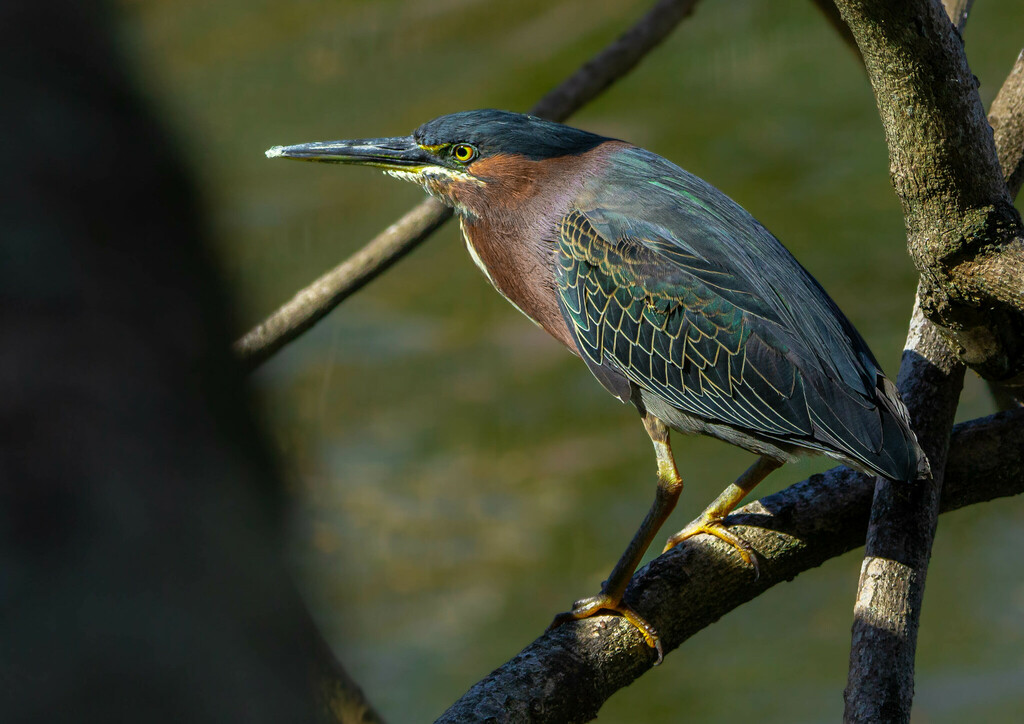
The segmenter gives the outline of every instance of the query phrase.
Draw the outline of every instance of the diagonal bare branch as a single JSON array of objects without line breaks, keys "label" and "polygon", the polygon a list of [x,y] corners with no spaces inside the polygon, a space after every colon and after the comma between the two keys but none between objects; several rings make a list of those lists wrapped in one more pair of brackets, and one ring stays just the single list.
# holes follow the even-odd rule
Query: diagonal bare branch
[{"label": "diagonal bare branch", "polygon": [[322,722],[333,724],[387,724],[370,702],[361,688],[325,643],[320,641],[320,658],[314,663],[313,674],[315,687],[314,691]]},{"label": "diagonal bare branch", "polygon": [[233,348],[244,369],[251,371],[307,331],[343,301],[389,268],[426,239],[452,216],[452,211],[433,199],[428,199],[415,207],[347,259],[295,294],[292,298],[234,343]]},{"label": "diagonal bare branch", "polygon": [[[735,608],[772,587],[863,544],[875,482],[867,476],[844,468],[836,468],[743,507],[731,518],[757,551],[763,566],[757,580],[727,546],[707,536],[696,537],[656,559],[636,575],[626,597],[659,630],[667,652]],[[513,722],[578,722],[590,720],[609,696],[650,669],[655,658],[637,630],[616,616],[601,616],[567,624],[540,637],[514,658],[476,684],[437,721],[445,723],[472,721]],[[991,499],[1024,492],[1024,410],[1012,410],[958,425],[952,438],[941,507],[944,512]]]},{"label": "diagonal bare branch", "polygon": [[[382,273],[426,239],[452,216],[452,212],[432,198],[416,206],[350,258],[298,292],[294,297],[237,341],[233,347],[246,370],[252,370],[310,328],[343,301]],[[585,63],[564,81],[548,93],[530,110],[532,114],[558,121],[564,120],[633,69],[647,54],[661,43],[681,21],[692,13],[698,0],[659,0],[646,14],[624,33]]]},{"label": "diagonal bare branch", "polygon": [[962,32],[968,19],[974,0],[943,0],[943,4],[950,20],[957,29],[958,32]]}]

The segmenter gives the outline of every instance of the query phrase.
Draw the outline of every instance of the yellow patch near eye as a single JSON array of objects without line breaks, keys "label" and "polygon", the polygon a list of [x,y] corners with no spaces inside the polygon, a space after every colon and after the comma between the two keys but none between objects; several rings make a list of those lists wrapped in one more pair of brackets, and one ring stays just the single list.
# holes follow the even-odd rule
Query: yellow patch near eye
[{"label": "yellow patch near eye", "polygon": [[420,144],[419,147],[427,152],[435,154],[446,147],[446,146],[450,144],[446,144],[424,145]]}]

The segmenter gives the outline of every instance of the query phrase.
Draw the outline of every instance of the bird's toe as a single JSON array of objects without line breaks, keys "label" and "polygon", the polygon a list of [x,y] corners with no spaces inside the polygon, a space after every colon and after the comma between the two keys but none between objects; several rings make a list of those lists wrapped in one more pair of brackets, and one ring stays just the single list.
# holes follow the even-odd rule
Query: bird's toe
[{"label": "bird's toe", "polygon": [[757,555],[751,545],[734,533],[723,523],[722,519],[707,519],[702,516],[674,535],[669,537],[662,552],[667,552],[684,541],[699,534],[707,534],[718,538],[729,544],[738,554],[754,571],[755,578],[759,578],[759,567]]},{"label": "bird's toe", "polygon": [[550,631],[568,622],[588,618],[603,613],[614,613],[623,617],[639,631],[643,637],[646,644],[657,652],[657,659],[654,665],[660,664],[663,659],[663,651],[661,642],[656,629],[621,599],[617,600],[603,593],[576,601],[571,610],[556,615],[547,630]]}]

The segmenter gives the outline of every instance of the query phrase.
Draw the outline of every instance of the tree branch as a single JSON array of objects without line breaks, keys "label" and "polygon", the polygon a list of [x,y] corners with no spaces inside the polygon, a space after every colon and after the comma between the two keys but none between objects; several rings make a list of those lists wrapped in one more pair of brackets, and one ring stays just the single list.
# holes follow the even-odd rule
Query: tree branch
[{"label": "tree branch", "polygon": [[[878,479],[855,607],[848,684],[844,693],[846,722],[909,722],[914,690],[914,658],[927,571],[937,518],[947,443],[965,373],[952,350],[921,312],[924,289],[919,289],[900,378],[901,392],[908,405],[920,440],[932,464],[933,478],[913,486]],[[1017,129],[1013,103],[1015,75],[1012,71],[992,109],[1006,120],[1002,133],[996,133],[997,157],[1009,180],[1014,164],[1013,154],[1022,139],[1012,137]],[[959,33],[963,29],[971,3],[960,0],[947,0],[945,6]],[[990,383],[998,399],[1013,397],[1008,389],[997,383]],[[1010,405],[1003,399],[1000,407],[1007,409]]]},{"label": "tree branch", "polygon": [[882,0],[837,0],[836,4],[857,41],[874,90],[889,147],[892,181],[904,209],[909,249],[924,283],[923,312],[947,334],[958,356],[985,377],[1006,382],[1024,374],[1024,291],[1019,281],[1024,275],[1024,241],[1021,237],[1021,221],[1009,195],[999,167],[994,141],[959,37],[940,3],[921,0],[893,3]]},{"label": "tree branch", "polygon": [[[233,348],[247,370],[253,369],[310,328],[349,296],[363,287],[416,247],[452,216],[452,212],[433,199],[428,199],[415,207],[350,258],[298,292],[294,297],[236,342]],[[529,112],[535,115],[558,121],[564,120],[634,68],[647,54],[661,43],[681,21],[692,13],[698,0],[659,0],[638,22],[585,63],[579,69],[541,99]]]},{"label": "tree branch", "polygon": [[1011,198],[1016,198],[1024,181],[1024,50],[1018,56],[1014,65],[992,104],[988,118],[994,132],[994,141],[1003,175]]},{"label": "tree branch", "polygon": [[[869,516],[874,479],[839,466],[744,507],[730,518],[758,553],[762,574],[756,580],[728,546],[707,536],[697,536],[651,562],[635,576],[625,597],[659,632],[667,652],[740,605],[778,584],[862,544]],[[439,718],[439,722],[487,721],[498,722],[578,722],[591,720],[607,698],[651,668],[655,658],[636,629],[615,616],[600,616],[564,625],[544,635],[476,685]],[[1011,410],[959,425],[954,430],[940,509],[944,512],[991,499],[1024,492],[1024,410]]]},{"label": "tree branch", "polygon": [[317,703],[322,722],[333,724],[385,724],[384,720],[372,705],[359,685],[350,675],[325,642],[321,642],[320,657],[314,662],[313,673]]},{"label": "tree branch", "polygon": [[253,370],[313,326],[344,300],[381,274],[425,240],[452,216],[452,211],[432,198],[417,205],[346,260],[301,290],[290,300],[233,344],[234,350],[246,372]]},{"label": "tree branch", "polygon": [[855,608],[848,683],[845,693],[845,722],[909,721],[914,685],[914,662],[921,607],[943,483],[947,449],[965,369],[933,324],[924,317],[919,304],[915,304],[906,348],[900,368],[899,387],[920,442],[931,463],[931,479],[895,482],[877,478]]},{"label": "tree branch", "polygon": [[[945,446],[963,379],[963,369],[950,349],[922,316],[920,302],[928,297],[924,289],[919,289],[908,349],[901,372],[901,392],[909,405],[920,439],[932,462],[934,478],[927,483],[912,487],[878,480],[855,610],[845,716],[845,721],[909,721],[914,681],[914,659],[921,606],[942,483]],[[1015,73],[1011,73],[993,109],[995,119],[1005,121],[1001,139],[996,138],[997,157],[1009,180],[1015,165],[1013,154],[1022,144],[1015,123],[1013,102]],[[966,22],[971,1],[946,0],[945,7],[959,34]],[[1004,410],[1012,397],[1006,386],[992,385]],[[906,389],[908,382],[922,383],[931,377],[933,383],[925,390]],[[892,147],[894,139],[887,126],[894,167],[899,149]],[[915,132],[913,113],[906,120],[904,131]],[[952,213],[952,209],[938,209],[936,215]],[[883,99],[879,95],[879,108],[883,110]],[[908,214],[908,230],[914,229]]]},{"label": "tree branch", "polygon": [[965,26],[971,10],[974,0],[943,0],[943,4],[950,20],[954,25],[958,32],[962,32]]},{"label": "tree branch", "polygon": [[[1018,56],[1014,65],[999,91],[990,109],[988,119],[993,129],[998,158],[1011,198],[1016,198],[1024,181],[1024,50]],[[1019,383],[1013,386],[989,380],[989,388],[999,409],[1010,409],[1024,404],[1024,385]]]},{"label": "tree branch", "polygon": [[[993,129],[997,155],[1011,199],[1016,197],[1024,180],[1024,51],[1022,51],[994,101],[989,113],[988,120]],[[814,4],[821,10],[846,43],[860,55],[854,36],[842,18],[833,0],[813,0]],[[999,409],[1011,409],[1022,404],[1022,391],[1020,383],[1015,387],[988,379],[990,391]],[[974,0],[945,0],[944,5],[951,20],[957,24],[957,29],[962,32]]]}]

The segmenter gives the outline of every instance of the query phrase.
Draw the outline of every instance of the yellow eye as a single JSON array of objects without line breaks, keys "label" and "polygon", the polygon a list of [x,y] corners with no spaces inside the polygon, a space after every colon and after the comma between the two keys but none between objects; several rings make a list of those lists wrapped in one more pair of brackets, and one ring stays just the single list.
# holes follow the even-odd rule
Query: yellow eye
[{"label": "yellow eye", "polygon": [[457,144],[452,148],[451,155],[457,161],[462,164],[468,163],[476,157],[477,151],[473,146],[466,144]]}]

